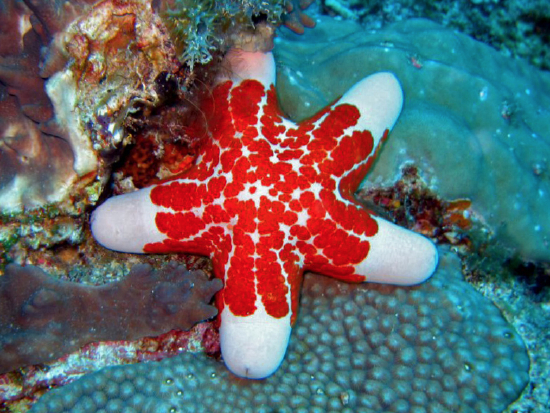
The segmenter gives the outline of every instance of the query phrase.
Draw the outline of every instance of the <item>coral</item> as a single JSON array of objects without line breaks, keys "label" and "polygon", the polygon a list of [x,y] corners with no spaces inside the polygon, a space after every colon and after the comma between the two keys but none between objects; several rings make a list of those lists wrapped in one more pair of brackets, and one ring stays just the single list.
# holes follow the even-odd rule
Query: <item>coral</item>
[{"label": "coral", "polygon": [[300,316],[296,324],[286,360],[274,375],[262,381],[243,381],[231,375],[219,362],[195,355],[185,354],[157,363],[138,364],[105,369],[45,395],[32,409],[32,413],[123,411],[147,412],[151,411],[204,412],[341,412],[345,413],[450,411],[463,413],[500,412],[516,398],[526,384],[529,361],[521,340],[493,305],[462,280],[459,261],[445,251],[439,269],[427,283],[414,287],[394,287],[381,285],[345,284],[328,278],[313,276],[305,276]]},{"label": "coral", "polygon": [[73,212],[82,205],[74,205],[88,202],[86,189],[96,175],[86,175],[91,170],[79,169],[81,153],[75,150],[80,139],[85,140],[86,136],[73,137],[58,123],[59,119],[54,116],[54,111],[58,109],[51,102],[45,90],[45,80],[63,67],[67,60],[53,44],[55,35],[66,28],[72,20],[90,8],[90,0],[60,2],[7,0],[2,2],[0,18],[0,120],[0,162],[2,166],[0,173],[0,211],[10,213],[30,208],[38,208],[48,204],[66,202],[64,208]]},{"label": "coral", "polygon": [[122,340],[132,340],[146,336],[158,335],[174,329],[188,330],[196,323],[216,315],[216,309],[208,304],[212,297],[221,287],[221,280],[207,281],[204,273],[197,271],[187,271],[184,267],[171,264],[159,271],[153,271],[149,265],[136,265],[124,280],[96,287],[58,280],[49,276],[37,267],[30,266],[22,267],[12,264],[7,267],[4,276],[0,277],[0,374],[23,366],[47,362],[93,341]]},{"label": "coral", "polygon": [[441,244],[449,244],[464,247],[460,249],[464,252],[473,244],[468,236],[474,224],[475,217],[471,209],[471,201],[467,199],[458,199],[450,201],[446,201],[439,198],[431,191],[419,175],[418,169],[413,166],[405,166],[401,171],[401,176],[392,187],[364,187],[355,194],[356,198],[368,208],[372,208],[383,216],[389,214],[393,222],[427,236]]},{"label": "coral", "polygon": [[226,0],[221,1],[174,0],[170,2],[164,2],[160,4],[160,14],[169,29],[171,37],[177,47],[180,60],[189,65],[192,71],[196,63],[204,65],[211,61],[215,52],[226,51],[233,46],[251,52],[261,51],[266,52],[273,48],[274,27],[281,23],[294,32],[301,34],[304,30],[315,26],[315,21],[303,12],[314,0],[308,0],[230,1]]},{"label": "coral", "polygon": [[474,0],[466,2],[459,2],[452,0],[444,0],[436,2],[429,0],[404,0],[397,2],[390,0],[324,0],[324,9],[328,14],[359,21],[365,29],[376,29],[395,22],[419,17],[428,19],[473,37],[501,51],[503,55],[526,58],[531,64],[546,70],[550,69],[550,48],[549,37],[550,10],[546,0],[514,1]]},{"label": "coral", "polygon": [[[108,179],[101,171],[109,166],[118,151],[130,140],[123,128],[127,114],[144,106],[153,107],[159,103],[156,88],[156,79],[161,73],[175,71],[173,51],[168,44],[168,39],[164,36],[161,23],[146,0],[112,1],[106,0],[98,3],[87,13],[82,15],[56,36],[56,40],[52,46],[69,61],[63,69],[50,76],[46,86],[48,94],[54,105],[57,121],[68,134],[75,157],[74,170],[81,175],[92,172],[99,175],[98,179]],[[128,66],[134,69],[128,72]]]},{"label": "coral", "polygon": [[373,215],[353,199],[353,193],[374,161],[381,143],[397,120],[401,109],[402,93],[397,79],[390,73],[379,73],[360,80],[335,104],[326,108],[313,119],[297,124],[284,119],[278,109],[275,91],[275,64],[271,53],[249,53],[233,49],[226,55],[224,66],[230,68],[231,77],[221,79],[202,106],[211,138],[200,150],[196,164],[177,179],[110,199],[96,209],[92,217],[92,234],[100,244],[113,250],[137,253],[194,253],[211,256],[215,275],[224,280],[224,288],[217,297],[220,320],[221,349],[227,366],[241,377],[261,378],[271,374],[282,361],[296,314],[303,271],[314,271],[350,282],[377,282],[409,285],[423,282],[432,274],[437,264],[437,253],[434,245],[427,239]]},{"label": "coral", "polygon": [[0,210],[7,212],[21,211],[25,208],[38,208],[53,203],[65,211],[72,213],[97,200],[97,196],[108,179],[111,165],[120,150],[131,139],[124,131],[123,124],[128,113],[144,106],[155,106],[158,102],[155,79],[163,72],[171,72],[176,66],[175,53],[160,21],[146,0],[111,1],[107,0],[97,2],[88,0],[51,2],[42,1],[26,2],[10,0],[0,6],[6,14],[1,16],[3,41],[0,51],[0,115],[2,119],[0,160],[5,168],[1,170]]},{"label": "coral", "polygon": [[206,321],[198,324],[188,331],[174,330],[156,337],[147,337],[133,341],[112,341],[91,343],[74,352],[63,356],[55,361],[28,367],[0,375],[0,411],[17,411],[14,406],[24,404],[32,405],[43,394],[44,390],[62,386],[74,381],[82,376],[109,366],[151,361],[157,361],[186,352],[203,352],[214,355],[219,355],[219,338],[213,321]]},{"label": "coral", "polygon": [[[65,198],[75,180],[76,176],[72,168],[73,154],[67,141],[43,132],[35,122],[26,116],[16,97],[9,95],[6,88],[0,84],[0,146],[0,211],[6,213],[20,210],[22,205],[31,208],[41,205],[45,205],[61,201]],[[26,81],[25,75],[20,75],[21,81]],[[0,81],[5,78],[0,72]],[[46,106],[45,111],[52,109]],[[0,65],[6,62],[0,61]],[[34,105],[33,110],[38,108]]]},{"label": "coral", "polygon": [[25,33],[30,27],[31,24],[29,18],[32,13],[22,0],[5,0],[0,3],[0,26],[2,29],[0,32],[0,57],[19,55],[23,50],[23,37]]},{"label": "coral", "polygon": [[443,199],[471,199],[471,209],[493,233],[501,248],[526,260],[548,260],[550,249],[550,215],[546,212],[550,200],[550,174],[548,170],[550,155],[550,131],[548,122],[550,102],[550,75],[532,68],[524,62],[504,57],[493,49],[468,37],[424,20],[415,20],[399,23],[379,31],[366,32],[353,23],[326,19],[302,36],[281,35],[275,50],[276,59],[282,68],[278,80],[278,93],[283,110],[296,120],[307,118],[346,91],[357,79],[374,72],[385,70],[393,71],[403,84],[405,99],[403,113],[365,183],[372,186],[392,186],[403,165],[415,165],[431,190]]},{"label": "coral", "polygon": [[146,0],[116,1],[23,1],[10,0],[1,3],[0,30],[0,174],[0,268],[9,262],[27,263],[26,257],[41,248],[66,243],[73,245],[83,240],[84,213],[90,205],[96,203],[110,178],[112,164],[117,161],[125,146],[134,141],[133,130],[125,129],[129,113],[145,118],[152,108],[164,103],[159,80],[168,77],[179,67],[174,50],[163,25]]},{"label": "coral", "polygon": [[83,227],[86,220],[82,217],[61,215],[56,208],[42,208],[33,211],[29,211],[24,214],[0,214],[0,270],[9,262],[23,263],[31,252],[50,247],[57,244],[76,245],[84,239]]},{"label": "coral", "polygon": [[211,52],[220,46],[221,40],[218,36],[216,14],[213,1],[205,1],[199,2],[193,1],[177,0],[174,8],[168,8],[163,12],[162,17],[170,31],[171,36],[177,47],[179,58],[182,62],[188,63],[193,70],[195,63],[205,64],[209,62],[212,58]]},{"label": "coral", "polygon": [[[177,47],[179,58],[182,62],[187,63],[192,70],[196,63],[205,64],[212,60],[212,54],[214,50],[222,51],[234,46],[250,43],[248,39],[257,27],[265,27],[254,21],[262,16],[271,26],[279,23],[284,9],[282,0],[258,1],[232,1],[228,0],[220,1],[174,0],[170,5],[168,1],[161,5],[161,15],[170,32],[171,36]],[[256,30],[260,39],[251,51],[269,51],[272,47],[273,30]]]},{"label": "coral", "polygon": [[[14,0],[1,3],[0,7],[4,9],[0,15],[1,38],[0,59],[0,208],[3,212],[19,210],[21,206],[32,207],[62,200],[66,196],[70,186],[75,180],[76,176],[72,169],[73,157],[70,146],[51,126],[53,108],[44,90],[44,82],[39,73],[39,62],[40,50],[44,43],[39,33],[30,26],[31,11],[25,7],[23,3]],[[17,22],[16,28],[11,26]]]},{"label": "coral", "polygon": [[134,136],[133,142],[123,154],[120,160],[115,166],[113,173],[115,194],[130,192],[130,189],[141,188],[171,177],[185,171],[194,161],[197,150],[209,137],[203,133],[198,133],[189,126],[204,123],[204,116],[195,102],[200,100],[199,95],[211,92],[208,88],[198,86],[208,82],[210,77],[208,73],[203,77],[186,76],[185,71],[179,70],[176,74],[168,73],[157,78],[157,91],[162,102],[159,107],[148,111],[140,111],[129,115],[125,122],[126,130]]}]

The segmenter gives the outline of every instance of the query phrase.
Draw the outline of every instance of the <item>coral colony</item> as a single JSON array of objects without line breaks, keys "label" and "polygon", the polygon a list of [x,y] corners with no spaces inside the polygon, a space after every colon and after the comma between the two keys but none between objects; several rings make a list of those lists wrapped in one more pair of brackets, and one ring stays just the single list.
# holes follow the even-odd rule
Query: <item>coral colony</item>
[{"label": "coral colony", "polygon": [[[533,403],[547,404],[547,343],[539,338],[548,332],[547,310],[515,276],[503,282],[515,260],[547,276],[549,250],[548,109],[550,105],[550,76],[467,36],[425,19],[412,19],[410,2],[382,1],[375,9],[335,0],[303,12],[315,0],[0,0],[0,410],[38,413],[97,412],[267,412],[334,413],[423,412],[500,413],[525,391],[511,410],[539,412]],[[548,8],[534,4],[521,8],[541,37]],[[504,314],[463,279],[465,275],[487,281],[482,287],[502,305]],[[477,0],[470,15],[494,15],[501,5]],[[470,27],[453,18],[458,27]]]},{"label": "coral colony", "polygon": [[236,378],[219,362],[203,355],[186,353],[155,363],[143,363],[107,368],[47,394],[33,408],[32,413],[128,412],[206,412],[211,413],[262,412],[338,413],[423,412],[500,413],[516,397],[527,381],[529,360],[522,342],[494,305],[465,282],[460,270],[460,260],[443,249],[438,270],[429,281],[414,287],[345,283],[315,274],[307,274],[304,280],[300,310],[285,359],[277,372],[263,380],[244,380]]},{"label": "coral colony", "polygon": [[179,179],[110,199],[95,211],[92,218],[92,234],[105,247],[121,251],[139,253],[163,253],[184,252],[212,256],[216,276],[224,280],[224,288],[216,297],[220,316],[220,339],[223,358],[230,370],[242,377],[263,378],[273,373],[282,362],[296,315],[303,270],[313,271],[351,282],[371,281],[408,285],[422,282],[432,274],[437,264],[437,250],[428,239],[374,216],[354,200],[353,194],[373,161],[380,144],[396,121],[402,107],[402,93],[396,78],[389,73],[380,73],[361,80],[336,103],[308,121],[296,124],[280,116],[275,95],[275,64],[271,53],[254,53],[232,50],[228,54],[224,65],[231,77],[220,82],[201,107],[208,119],[207,131],[212,139],[201,150],[195,166]]}]

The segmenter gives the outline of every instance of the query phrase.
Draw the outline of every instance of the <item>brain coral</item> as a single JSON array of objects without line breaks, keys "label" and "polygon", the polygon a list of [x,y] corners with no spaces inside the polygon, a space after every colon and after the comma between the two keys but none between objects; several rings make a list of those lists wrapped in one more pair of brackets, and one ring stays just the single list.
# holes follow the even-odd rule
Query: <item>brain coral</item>
[{"label": "brain coral", "polygon": [[404,108],[400,118],[367,179],[371,183],[391,186],[404,163],[415,163],[432,189],[445,199],[471,198],[473,210],[485,220],[503,246],[515,249],[524,259],[547,260],[550,255],[550,167],[550,74],[532,68],[525,62],[505,57],[484,44],[425,20],[413,20],[397,23],[379,31],[367,32],[352,23],[326,19],[300,37],[283,32],[274,51],[279,65],[278,90],[283,109],[295,120],[308,117],[343,93],[358,79],[374,72],[387,70],[394,72],[402,84],[405,94]]},{"label": "brain coral", "polygon": [[385,412],[500,412],[517,397],[527,381],[529,361],[520,338],[502,317],[498,309],[462,280],[459,261],[452,255],[444,252],[439,269],[430,281],[419,286],[406,288],[382,285],[347,284],[319,276],[305,277],[301,309],[286,358],[282,366],[273,376],[261,381],[239,379],[229,373],[222,363],[193,354],[185,354],[157,363],[148,363],[107,368],[45,395],[32,409],[32,413],[83,412],[281,412],[352,412],[356,413]]}]

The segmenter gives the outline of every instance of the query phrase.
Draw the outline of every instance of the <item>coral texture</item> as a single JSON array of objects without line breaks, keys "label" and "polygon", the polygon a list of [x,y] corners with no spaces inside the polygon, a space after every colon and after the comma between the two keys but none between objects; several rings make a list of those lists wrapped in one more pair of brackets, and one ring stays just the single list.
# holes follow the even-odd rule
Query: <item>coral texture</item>
[{"label": "coral texture", "polygon": [[[0,410],[17,411],[16,407],[22,404],[33,405],[47,389],[60,387],[76,380],[86,374],[100,370],[105,367],[152,361],[157,361],[180,354],[187,351],[194,352],[205,352],[209,354],[219,354],[219,336],[214,325],[215,321],[206,321],[197,324],[188,331],[173,330],[159,336],[149,337],[131,341],[118,341],[92,342],[52,362],[30,366],[0,375]],[[21,409],[22,413],[27,410]]]},{"label": "coral texture", "polygon": [[352,23],[326,19],[302,36],[282,35],[275,49],[276,60],[284,69],[279,72],[278,91],[282,107],[293,119],[307,118],[343,93],[357,79],[374,72],[388,69],[396,74],[403,86],[405,99],[403,113],[381,155],[367,178],[366,184],[391,186],[403,164],[414,164],[431,189],[444,199],[472,199],[471,209],[492,229],[501,248],[507,248],[528,260],[547,260],[550,255],[550,170],[549,166],[550,152],[550,74],[536,70],[524,62],[504,57],[493,49],[468,37],[424,20],[402,22],[375,32],[367,32]]},{"label": "coral texture", "polygon": [[[44,81],[40,76],[39,63],[41,47],[49,41],[43,30],[37,30],[31,26],[31,12],[22,1],[8,0],[0,3],[0,207],[1,211],[20,209],[22,205],[29,207],[61,200],[66,196],[68,189],[76,177],[72,167],[73,155],[69,144],[52,124],[53,108],[44,90]],[[34,20],[35,25],[41,24]]]},{"label": "coral texture", "polygon": [[78,191],[91,182],[84,172],[74,168],[80,154],[74,152],[76,138],[71,139],[69,132],[58,123],[54,113],[56,109],[48,97],[45,87],[45,79],[64,66],[66,61],[55,45],[51,45],[55,35],[65,29],[73,19],[86,11],[95,0],[45,1],[6,0],[0,3],[0,117],[0,195],[0,211],[9,213],[27,208],[33,208],[66,200],[71,193],[79,198],[87,197]]},{"label": "coral texture", "polygon": [[170,35],[178,50],[179,59],[189,65],[192,70],[196,63],[205,64],[210,62],[215,51],[225,51],[229,48],[247,43],[250,36],[257,38],[256,50],[247,51],[269,51],[273,47],[272,40],[274,34],[272,30],[264,31],[254,29],[263,26],[257,24],[256,20],[262,16],[270,26],[278,24],[281,20],[284,9],[282,0],[250,1],[176,0],[164,2],[159,5],[161,17],[170,31]]},{"label": "coral texture", "polygon": [[[11,89],[6,88],[0,83],[0,210],[3,212],[20,210],[23,204],[30,208],[60,201],[64,199],[76,176],[72,167],[73,161],[73,154],[70,146],[67,141],[42,132],[35,122],[25,114],[17,98],[7,92]],[[23,82],[27,80],[24,74],[18,73],[19,80]],[[44,108],[45,112],[52,111],[47,103]],[[6,79],[0,72],[0,82]],[[5,64],[0,57],[0,66]]]},{"label": "coral texture", "polygon": [[[50,55],[62,55],[68,62],[63,69],[52,74],[46,85],[48,95],[54,104],[56,119],[68,136],[75,155],[74,169],[79,174],[98,173],[101,169],[110,159],[107,155],[111,155],[124,146],[125,132],[123,126],[126,116],[138,106],[155,106],[158,102],[155,79],[163,72],[172,71],[175,67],[172,61],[174,55],[159,19],[153,12],[148,0],[131,0],[123,1],[103,0],[77,18],[62,32],[58,33],[49,51]],[[128,67],[134,68],[129,72]]]},{"label": "coral texture", "polygon": [[550,51],[549,32],[550,9],[546,0],[512,1],[484,0],[474,0],[463,2],[452,0],[442,0],[435,3],[431,0],[402,0],[398,2],[391,0],[324,0],[323,5],[326,12],[332,15],[337,15],[347,19],[358,20],[362,26],[368,29],[377,29],[388,24],[420,17],[439,23],[449,28],[471,36],[501,51],[504,55],[524,58],[534,65],[546,70],[550,68]]},{"label": "coral texture", "polygon": [[170,35],[178,50],[179,59],[193,69],[196,63],[205,64],[211,61],[216,52],[223,52],[234,46],[250,52],[260,51],[265,52],[272,50],[273,46],[274,27],[281,23],[296,33],[303,33],[306,27],[315,27],[315,21],[303,12],[314,0],[261,0],[233,1],[223,0],[219,1],[205,0],[173,0],[159,3],[160,15],[170,31]]},{"label": "coral texture", "polygon": [[155,80],[160,73],[174,69],[175,55],[160,19],[153,13],[148,0],[104,1],[27,1],[8,0],[0,5],[2,11],[0,36],[7,41],[0,46],[0,118],[5,121],[0,127],[1,150],[0,191],[0,211],[20,211],[24,208],[35,208],[54,203],[60,203],[59,207],[73,212],[84,204],[94,202],[107,179],[110,165],[116,158],[118,152],[129,140],[124,131],[123,124],[127,114],[139,107],[151,107],[158,103]]},{"label": "coral texture", "polygon": [[326,413],[425,412],[498,413],[517,397],[527,382],[529,362],[524,346],[518,336],[502,317],[498,309],[461,279],[460,262],[452,254],[444,253],[437,273],[427,283],[412,288],[365,284],[344,284],[326,277],[305,276],[300,316],[297,321],[287,356],[280,369],[272,376],[262,381],[243,381],[231,375],[219,362],[195,355],[185,354],[157,363],[138,364],[105,369],[45,395],[32,409],[32,413],[127,411],[136,412],[291,412]]},{"label": "coral texture", "polygon": [[158,335],[174,329],[188,330],[196,323],[216,315],[216,309],[208,304],[212,297],[221,287],[221,280],[208,281],[202,271],[188,271],[182,266],[171,264],[156,272],[148,265],[136,265],[124,280],[100,286],[90,286],[58,280],[48,275],[37,267],[29,266],[23,267],[11,264],[7,267],[5,275],[0,278],[0,374],[23,366],[47,362],[75,350],[83,345],[93,341],[122,340],[132,340],[147,336]]},{"label": "coral texture", "polygon": [[[92,216],[92,235],[105,247],[120,251],[139,253],[164,253],[179,252],[196,253],[212,257],[215,275],[224,280],[224,288],[216,299],[221,318],[220,331],[221,347],[225,362],[233,372],[244,377],[260,378],[271,374],[281,362],[296,314],[303,271],[314,271],[350,282],[381,282],[410,285],[422,282],[431,275],[437,263],[437,250],[428,239],[375,216],[354,200],[353,193],[375,158],[378,149],[399,115],[402,97],[398,82],[391,73],[379,73],[359,81],[337,102],[306,122],[296,124],[283,118],[278,109],[274,85],[275,65],[271,53],[247,53],[233,49],[225,58],[232,77],[219,83],[202,106],[208,120],[208,131],[213,137],[200,150],[196,165],[178,179],[107,200]],[[128,221],[129,214],[134,214],[140,218]]]}]

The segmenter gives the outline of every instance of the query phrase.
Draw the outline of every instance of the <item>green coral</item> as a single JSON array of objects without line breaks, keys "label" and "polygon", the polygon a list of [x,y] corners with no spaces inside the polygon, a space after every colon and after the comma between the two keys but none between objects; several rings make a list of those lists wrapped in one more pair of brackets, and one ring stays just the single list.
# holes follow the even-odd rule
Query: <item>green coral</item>
[{"label": "green coral", "polygon": [[274,24],[280,23],[281,16],[284,11],[285,0],[175,0],[172,8],[168,8],[161,13],[161,17],[169,30],[171,38],[176,46],[179,59],[193,68],[196,63],[205,64],[212,60],[212,52],[227,46],[226,39],[229,34],[254,28],[254,19],[261,17]]}]

